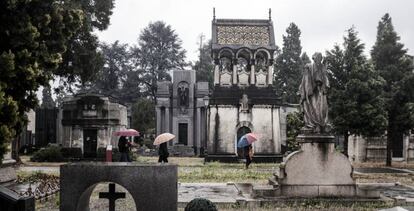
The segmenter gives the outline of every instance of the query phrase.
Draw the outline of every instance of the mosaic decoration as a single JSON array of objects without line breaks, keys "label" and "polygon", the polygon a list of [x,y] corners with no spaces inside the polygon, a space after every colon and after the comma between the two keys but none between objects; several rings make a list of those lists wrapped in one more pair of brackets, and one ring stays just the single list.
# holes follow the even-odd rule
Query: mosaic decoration
[{"label": "mosaic decoration", "polygon": [[267,26],[217,26],[217,34],[218,44],[223,44],[244,45],[269,45],[269,30]]}]

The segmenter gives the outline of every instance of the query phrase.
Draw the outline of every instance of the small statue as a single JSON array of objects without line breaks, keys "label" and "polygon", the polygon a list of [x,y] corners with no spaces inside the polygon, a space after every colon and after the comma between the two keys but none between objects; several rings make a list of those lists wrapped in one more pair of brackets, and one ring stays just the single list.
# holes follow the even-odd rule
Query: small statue
[{"label": "small statue", "polygon": [[248,100],[249,102],[247,94],[243,94],[241,99],[240,100],[240,110],[243,112],[247,112],[249,111]]},{"label": "small statue", "polygon": [[178,86],[178,106],[179,106],[182,113],[186,113],[185,112],[189,105],[189,91],[188,84],[184,83],[180,83]]},{"label": "small statue", "polygon": [[302,81],[300,85],[299,90],[301,96],[300,101],[302,111],[304,114],[304,119],[305,125],[304,130],[311,131],[318,134],[328,132],[329,127],[328,122],[328,115],[327,92],[328,88],[330,87],[327,75],[327,70],[326,65],[322,62],[323,58],[321,53],[317,52],[312,56],[314,63],[306,65],[303,71]]},{"label": "small statue", "polygon": [[229,59],[225,57],[224,57],[220,59],[220,71],[222,72],[226,71],[227,72],[231,71],[231,63],[230,59]]}]

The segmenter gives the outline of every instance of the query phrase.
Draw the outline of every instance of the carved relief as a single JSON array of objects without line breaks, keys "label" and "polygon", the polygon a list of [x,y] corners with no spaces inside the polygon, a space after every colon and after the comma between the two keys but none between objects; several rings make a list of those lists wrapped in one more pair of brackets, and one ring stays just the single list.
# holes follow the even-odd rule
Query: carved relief
[{"label": "carved relief", "polygon": [[230,86],[232,81],[232,78],[231,73],[232,69],[231,60],[228,58],[224,57],[220,59],[220,85],[226,86]]},{"label": "carved relief", "polygon": [[248,102],[249,102],[247,94],[243,94],[241,99],[240,100],[240,111],[243,112],[247,112],[249,111],[249,107]]},{"label": "carved relief", "polygon": [[186,113],[189,106],[189,86],[187,82],[181,82],[178,84],[177,93],[177,98],[178,106],[180,109],[181,113]]},{"label": "carved relief", "polygon": [[263,70],[259,70],[258,74],[257,72],[256,75],[256,86],[261,87],[268,85],[266,83],[266,74]]},{"label": "carved relief", "polygon": [[267,26],[217,26],[217,36],[218,44],[228,44],[249,45],[269,45],[269,30]]},{"label": "carved relief", "polygon": [[248,86],[249,84],[249,74],[245,71],[241,72],[238,73],[239,85],[242,86]]}]

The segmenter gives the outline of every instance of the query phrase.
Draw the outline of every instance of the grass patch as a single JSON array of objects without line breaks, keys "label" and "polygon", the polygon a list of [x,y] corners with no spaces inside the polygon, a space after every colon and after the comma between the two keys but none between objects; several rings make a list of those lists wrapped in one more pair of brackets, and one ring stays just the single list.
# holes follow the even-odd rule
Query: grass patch
[{"label": "grass patch", "polygon": [[[268,178],[272,176],[275,171],[278,164],[272,163],[252,163],[249,169],[245,169],[244,163],[227,163],[211,162],[205,163],[203,158],[174,157],[168,159],[170,163],[178,165],[178,181],[184,183],[194,183],[201,182],[199,183],[218,182],[222,183],[231,182],[238,182],[267,183]],[[146,163],[155,163],[158,161],[158,157],[141,157],[143,156],[137,158],[137,162]]]}]

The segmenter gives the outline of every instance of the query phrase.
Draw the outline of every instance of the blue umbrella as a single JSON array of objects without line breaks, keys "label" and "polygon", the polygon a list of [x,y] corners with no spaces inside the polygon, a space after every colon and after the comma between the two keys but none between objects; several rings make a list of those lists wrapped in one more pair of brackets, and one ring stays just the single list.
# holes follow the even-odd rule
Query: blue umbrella
[{"label": "blue umbrella", "polygon": [[251,143],[248,142],[246,135],[243,135],[239,140],[237,144],[238,149],[239,148],[242,148],[251,144]]}]

